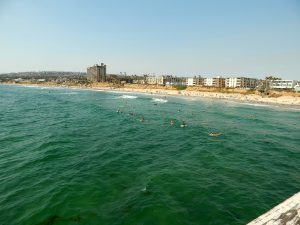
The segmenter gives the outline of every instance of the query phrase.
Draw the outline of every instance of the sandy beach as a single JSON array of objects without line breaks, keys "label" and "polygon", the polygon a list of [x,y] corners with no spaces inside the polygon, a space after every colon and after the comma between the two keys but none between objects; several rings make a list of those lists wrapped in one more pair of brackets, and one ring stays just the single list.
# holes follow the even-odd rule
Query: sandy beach
[{"label": "sandy beach", "polygon": [[33,86],[49,87],[68,88],[90,89],[94,90],[109,91],[116,91],[134,93],[140,93],[158,95],[172,96],[195,97],[205,98],[220,99],[235,101],[245,103],[266,104],[275,105],[292,106],[296,108],[300,108],[300,97],[297,93],[289,95],[285,95],[277,97],[269,96],[262,96],[257,94],[231,93],[226,93],[211,91],[202,91],[190,89],[184,90],[175,90],[171,88],[162,88],[147,86],[143,85],[141,89],[139,85],[129,85],[122,87],[116,87],[109,84],[94,84],[89,86],[81,85],[59,85],[51,83],[29,84],[21,84],[3,83],[1,84],[8,85]]}]

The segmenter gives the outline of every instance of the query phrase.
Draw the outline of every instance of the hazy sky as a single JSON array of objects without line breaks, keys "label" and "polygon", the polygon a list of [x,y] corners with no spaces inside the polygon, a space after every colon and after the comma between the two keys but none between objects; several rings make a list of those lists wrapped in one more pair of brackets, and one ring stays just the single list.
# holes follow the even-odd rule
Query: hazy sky
[{"label": "hazy sky", "polygon": [[108,64],[108,73],[116,73],[123,72],[140,74],[147,73],[185,75],[183,76],[200,75],[211,77],[216,75],[231,76],[240,75],[254,77],[263,77],[270,74],[289,79],[300,79],[300,0],[156,0],[35,0],[0,0],[0,73],[9,72],[49,70],[76,71],[85,71],[87,66],[102,62]]}]

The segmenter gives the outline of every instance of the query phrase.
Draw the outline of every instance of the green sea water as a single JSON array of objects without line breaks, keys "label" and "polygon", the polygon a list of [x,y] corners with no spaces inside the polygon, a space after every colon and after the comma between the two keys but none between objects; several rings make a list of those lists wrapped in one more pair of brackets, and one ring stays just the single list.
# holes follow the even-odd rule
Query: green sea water
[{"label": "green sea water", "polygon": [[[180,98],[87,90],[0,86],[0,224],[4,225],[97,224],[117,225],[121,224],[154,225],[158,224],[175,225],[245,224],[300,190],[300,110],[272,106],[250,105],[218,100],[194,98]],[[218,132],[224,135],[217,137],[209,137],[208,132]],[[184,128],[179,127],[182,120],[188,125]],[[174,126],[169,125],[171,118],[175,121]],[[139,121],[144,116],[144,122]]]}]

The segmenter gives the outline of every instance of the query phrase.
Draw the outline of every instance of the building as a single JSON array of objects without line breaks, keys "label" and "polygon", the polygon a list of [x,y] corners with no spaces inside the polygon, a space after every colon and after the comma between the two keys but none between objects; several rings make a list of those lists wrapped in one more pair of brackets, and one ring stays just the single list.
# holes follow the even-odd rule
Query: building
[{"label": "building", "polygon": [[145,78],[145,82],[146,84],[155,85],[159,83],[158,79],[159,80],[160,79],[156,76],[146,76]]},{"label": "building", "polygon": [[300,92],[300,82],[298,82],[297,85],[296,84],[294,88],[296,92]]},{"label": "building", "polygon": [[164,76],[146,76],[145,78],[145,82],[146,84],[155,85],[163,85],[165,84],[165,80]]},{"label": "building", "polygon": [[184,77],[178,77],[170,75],[152,76],[145,75],[145,84],[158,85],[186,85],[186,78]]},{"label": "building", "polygon": [[164,76],[165,80],[165,85],[185,85],[186,83],[186,78],[173,76],[171,75],[166,75]]},{"label": "building", "polygon": [[213,86],[213,82],[214,78],[204,78],[204,86]]},{"label": "building", "polygon": [[219,88],[224,88],[225,86],[225,78],[219,77],[215,78],[214,79],[213,86]]},{"label": "building", "polygon": [[189,86],[195,86],[194,82],[194,78],[187,78],[186,81],[186,85]]},{"label": "building", "polygon": [[295,80],[271,80],[270,83],[270,88],[273,89],[294,89],[295,85],[296,87],[297,81]]},{"label": "building", "polygon": [[186,85],[189,86],[201,86],[203,85],[203,81],[204,79],[200,76],[196,77],[195,75],[193,78],[186,78]]},{"label": "building", "polygon": [[205,78],[203,83],[205,87],[206,86],[213,87],[221,88],[225,87],[225,78],[223,78],[219,76],[218,77],[212,78]]},{"label": "building", "polygon": [[101,65],[96,64],[96,65],[87,68],[87,78],[89,81],[96,82],[106,82],[107,80],[106,67],[107,66],[103,64],[105,63],[101,63]]},{"label": "building", "polygon": [[240,88],[251,89],[255,89],[258,84],[258,80],[254,78],[238,77],[229,77],[231,78],[226,78],[225,82],[225,86],[229,88]]}]

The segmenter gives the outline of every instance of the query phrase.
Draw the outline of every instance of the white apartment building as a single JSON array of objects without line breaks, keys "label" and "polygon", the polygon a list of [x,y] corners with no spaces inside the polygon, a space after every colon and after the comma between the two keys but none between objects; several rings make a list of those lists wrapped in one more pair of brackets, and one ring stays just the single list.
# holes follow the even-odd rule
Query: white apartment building
[{"label": "white apartment building", "polygon": [[270,88],[277,89],[294,89],[295,85],[296,87],[297,81],[295,80],[273,80],[271,81],[270,82]]},{"label": "white apartment building", "polygon": [[204,78],[204,86],[213,86],[214,84],[214,78]]},{"label": "white apartment building", "polygon": [[229,88],[243,88],[252,89],[256,88],[258,81],[258,80],[254,78],[238,77],[228,77],[230,78],[226,78],[225,82],[225,86]]},{"label": "white apartment building", "polygon": [[194,82],[194,78],[187,78],[186,81],[186,85],[189,86],[195,86]]}]

